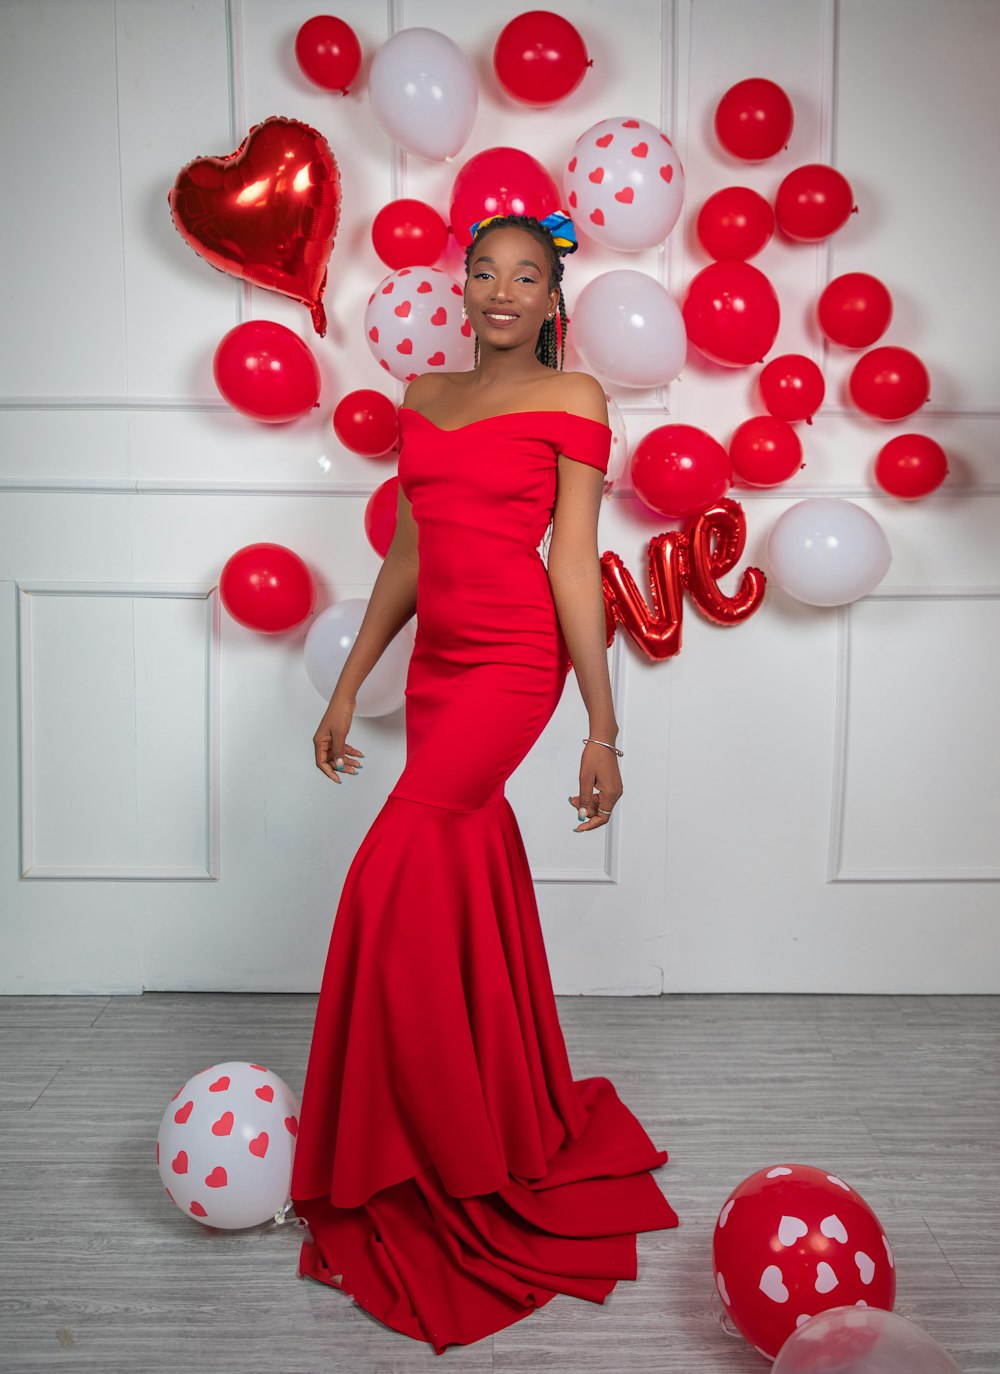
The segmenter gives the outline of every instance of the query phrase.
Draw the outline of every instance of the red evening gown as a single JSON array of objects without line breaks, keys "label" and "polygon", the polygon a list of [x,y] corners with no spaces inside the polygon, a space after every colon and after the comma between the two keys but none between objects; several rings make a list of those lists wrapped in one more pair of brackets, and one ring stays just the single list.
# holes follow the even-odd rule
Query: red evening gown
[{"label": "red evening gown", "polygon": [[415,640],[405,692],[406,763],[348,868],[335,917],[305,1078],[291,1189],[296,1215],[309,1225],[298,1272],[345,1291],[382,1322],[443,1352],[447,1345],[472,1343],[530,1314],[560,1292],[600,1304],[619,1280],[637,1277],[636,1232],[677,1226],[678,1219],[650,1172],[667,1161],[605,1076],[573,1079],[557,1012],[528,861],[504,784],[549,722],[565,684],[568,660],[544,563],[538,552],[555,500],[558,453],[607,471],[611,435],[607,425],[563,411],[510,412],[447,430],[404,406],[398,474],[418,526],[419,562]]}]

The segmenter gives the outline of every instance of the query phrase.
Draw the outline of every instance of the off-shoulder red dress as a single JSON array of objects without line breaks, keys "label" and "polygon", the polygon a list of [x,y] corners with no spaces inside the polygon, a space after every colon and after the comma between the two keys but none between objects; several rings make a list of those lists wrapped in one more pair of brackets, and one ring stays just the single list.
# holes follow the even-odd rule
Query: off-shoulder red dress
[{"label": "off-shoulder red dress", "polygon": [[558,410],[508,413],[446,430],[404,406],[398,475],[418,527],[419,565],[415,640],[405,691],[406,764],[350,864],[336,911],[305,1078],[291,1190],[295,1211],[308,1225],[299,1272],[343,1290],[382,1322],[443,1352],[450,1343],[471,1343],[530,1314],[560,1293],[601,1303],[619,1280],[637,1277],[636,1232],[676,1226],[678,1218],[650,1173],[668,1160],[603,1075],[574,1080],[557,1013],[528,860],[504,784],[549,722],[565,684],[568,661],[545,566],[538,552],[555,500],[559,453],[607,472],[611,431],[597,421]]}]

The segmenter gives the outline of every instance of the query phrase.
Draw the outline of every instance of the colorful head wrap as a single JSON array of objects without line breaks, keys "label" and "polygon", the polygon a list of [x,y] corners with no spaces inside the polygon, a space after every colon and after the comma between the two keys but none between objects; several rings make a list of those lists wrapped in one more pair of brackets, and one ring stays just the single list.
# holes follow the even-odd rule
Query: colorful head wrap
[{"label": "colorful head wrap", "polygon": [[[561,211],[554,211],[538,222],[550,232],[559,255],[564,256],[575,252],[578,246],[575,227],[570,217]],[[478,231],[493,220],[506,217],[500,213],[486,217],[470,226],[470,233],[474,239]]]}]

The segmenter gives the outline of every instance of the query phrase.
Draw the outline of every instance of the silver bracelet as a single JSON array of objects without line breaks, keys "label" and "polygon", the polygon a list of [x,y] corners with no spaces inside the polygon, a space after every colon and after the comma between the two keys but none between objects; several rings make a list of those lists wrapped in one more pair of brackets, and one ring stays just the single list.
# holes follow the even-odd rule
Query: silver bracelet
[{"label": "silver bracelet", "polygon": [[597,744],[601,744],[605,747],[612,748],[618,757],[623,757],[624,751],[616,746],[602,741],[599,741],[588,738],[584,738],[582,742],[586,744],[590,743]]}]

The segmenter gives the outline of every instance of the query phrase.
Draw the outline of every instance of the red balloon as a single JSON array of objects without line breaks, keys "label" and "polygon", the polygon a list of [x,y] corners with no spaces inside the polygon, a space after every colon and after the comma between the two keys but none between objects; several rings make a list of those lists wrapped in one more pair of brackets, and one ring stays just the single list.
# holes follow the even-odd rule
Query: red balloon
[{"label": "red balloon", "polygon": [[720,1211],[713,1238],[713,1265],[717,1289],[732,1320],[744,1337],[770,1358],[774,1358],[785,1341],[802,1323],[802,1319],[837,1307],[863,1304],[891,1312],[895,1297],[894,1257],[880,1221],[864,1198],[842,1180],[824,1170],[800,1164],[782,1165],[756,1171],[737,1186]]},{"label": "red balloon", "polygon": [[346,394],[334,410],[333,426],[338,439],[347,448],[366,457],[379,457],[395,449],[398,441],[398,414],[396,405],[380,391],[362,389]]},{"label": "red balloon", "polygon": [[346,96],[350,82],[354,80],[361,62],[361,48],[353,29],[342,19],[328,15],[317,15],[305,22],[298,30],[295,41],[295,54],[302,71],[311,81],[327,90],[339,90]]},{"label": "red balloon", "polygon": [[775,221],[773,209],[765,198],[750,188],[735,186],[722,189],[709,197],[699,213],[696,228],[697,235],[706,252],[716,260],[745,260],[758,254],[772,237]]},{"label": "red balloon", "polygon": [[366,505],[364,515],[364,528],[370,544],[379,555],[384,558],[392,542],[397,522],[398,491],[399,481],[398,476],[393,475],[380,484],[371,495]]},{"label": "red balloon", "polygon": [[715,130],[721,144],[733,155],[747,161],[759,161],[771,157],[787,144],[793,128],[793,108],[788,96],[780,86],[764,78],[750,78],[734,84],[721,98],[715,113]]},{"label": "red balloon", "polygon": [[766,578],[760,569],[751,566],[745,570],[739,587],[732,597],[725,595],[717,585],[717,579],[732,570],[742,555],[746,536],[745,515],[739,503],[729,498],[723,498],[693,519],[687,533],[687,556],[685,562],[685,581],[688,591],[699,610],[714,623],[728,625],[740,623],[756,611],[763,600]]},{"label": "red balloon", "polygon": [[850,184],[842,174],[834,168],[823,164],[809,164],[791,171],[779,185],[774,207],[778,226],[787,238],[803,242],[815,242],[828,237],[842,226],[856,209]]},{"label": "red balloon", "polygon": [[925,435],[911,433],[897,436],[887,442],[879,452],[875,465],[875,476],[878,483],[886,492],[902,499],[912,500],[925,496],[941,485],[949,471],[947,457],[941,446]]},{"label": "red balloon", "polygon": [[776,358],[767,364],[760,375],[759,386],[765,407],[771,415],[786,421],[804,420],[811,425],[811,418],[822,402],[825,394],[825,382],[820,368],[808,357],[798,354],[787,354]]},{"label": "red balloon", "polygon": [[730,460],[721,444],[703,430],[684,424],[670,424],[656,427],[637,444],[631,460],[631,473],[634,490],[641,500],[652,509],[671,518],[680,518],[700,513],[724,496],[733,479]]},{"label": "red balloon", "polygon": [[930,387],[929,373],[920,358],[907,349],[884,345],[865,354],[855,364],[849,379],[850,395],[859,409],[878,419],[895,420],[908,416],[921,407],[929,399]]},{"label": "red balloon", "polygon": [[438,261],[447,244],[448,227],[437,211],[423,202],[413,199],[399,199],[384,206],[375,216],[372,227],[372,241],[377,253],[384,263],[394,270],[409,266],[432,266]]},{"label": "red balloon", "polygon": [[277,322],[265,320],[250,320],[234,327],[223,336],[215,351],[213,362],[213,376],[218,389],[228,403],[243,414],[268,423],[282,423],[296,419],[318,404],[321,378],[315,358],[305,342],[291,330]]},{"label": "red balloon", "polygon": [[890,293],[879,279],[866,273],[849,273],[833,279],[822,293],[817,306],[817,317],[821,330],[832,342],[848,348],[868,348],[883,335],[892,318],[893,306]]},{"label": "red balloon", "polygon": [[533,105],[547,105],[564,98],[579,86],[590,63],[583,40],[573,25],[560,14],[546,11],[531,11],[520,15],[508,23],[498,37],[494,51],[494,67],[499,83],[507,93],[517,99]]},{"label": "red balloon", "polygon": [[450,208],[451,230],[460,246],[465,249],[471,241],[470,227],[488,215],[527,214],[541,219],[559,208],[560,197],[555,182],[544,166],[529,154],[512,147],[493,147],[474,155],[460,168],[453,185]]},{"label": "red balloon", "polygon": [[787,421],[769,416],[754,416],[742,423],[733,434],[729,449],[729,456],[733,470],[745,483],[767,487],[777,485],[791,477],[802,465],[802,445],[795,431]]},{"label": "red balloon", "polygon": [[229,557],[220,574],[220,599],[232,618],[246,627],[268,633],[281,633],[303,622],[311,612],[315,601],[316,589],[311,573],[301,557],[285,546],[266,542],[246,546]]},{"label": "red balloon", "polygon": [[202,157],[189,162],[179,173],[167,197],[175,227],[189,245],[218,270],[288,296],[308,306],[316,333],[326,335],[326,316],[321,303],[327,280],[327,267],[339,220],[341,193],[339,170],[325,137],[301,121],[274,116],[253,127],[235,153],[222,157]]},{"label": "red balloon", "polygon": [[722,365],[738,367],[761,361],[775,341],[780,321],[780,310],[778,298],[769,279],[755,267],[740,261],[716,262],[701,270],[691,281],[683,307],[683,315],[689,339],[705,356]]}]

